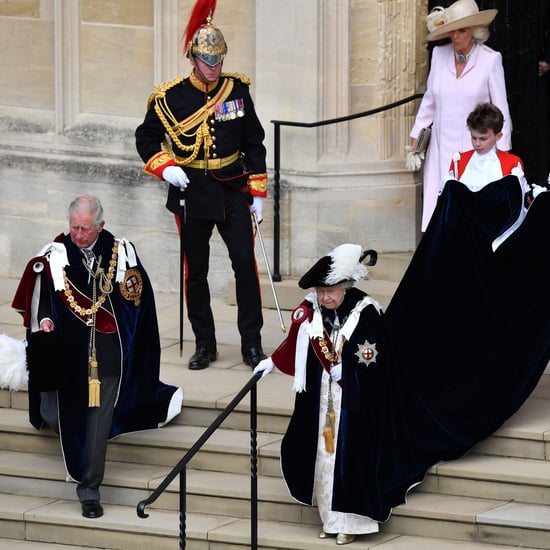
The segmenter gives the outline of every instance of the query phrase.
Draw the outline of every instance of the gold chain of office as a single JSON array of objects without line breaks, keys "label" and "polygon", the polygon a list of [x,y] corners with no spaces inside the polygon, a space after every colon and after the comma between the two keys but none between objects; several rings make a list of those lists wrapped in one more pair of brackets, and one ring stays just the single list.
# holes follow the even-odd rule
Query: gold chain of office
[{"label": "gold chain of office", "polygon": [[90,308],[83,308],[77,301],[73,295],[65,270],[63,268],[64,293],[71,309],[72,309],[82,317],[89,316],[96,313],[105,301],[106,299],[106,295],[110,293],[112,289],[111,280],[113,279],[117,263],[118,251],[118,247],[116,242],[112,249],[112,255],[109,262],[109,266],[105,284],[101,286],[102,294]]}]

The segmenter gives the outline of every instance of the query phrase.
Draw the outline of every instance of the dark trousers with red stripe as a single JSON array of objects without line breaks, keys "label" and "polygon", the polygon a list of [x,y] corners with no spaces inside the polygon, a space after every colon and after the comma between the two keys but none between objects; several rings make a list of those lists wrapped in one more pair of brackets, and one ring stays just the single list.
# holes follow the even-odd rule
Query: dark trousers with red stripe
[{"label": "dark trousers with red stripe", "polygon": [[[183,234],[185,257],[185,292],[188,317],[194,333],[197,347],[205,347],[212,352],[216,351],[215,325],[210,302],[210,292],[207,278],[209,269],[210,239],[215,226],[227,247],[235,279],[238,314],[237,322],[241,340],[241,350],[246,351],[253,347],[261,347],[261,330],[263,323],[260,288],[254,249],[253,227],[248,204],[244,195],[240,193],[225,193],[225,218],[222,222],[185,216]],[[179,227],[179,219],[176,214],[176,220]]]}]

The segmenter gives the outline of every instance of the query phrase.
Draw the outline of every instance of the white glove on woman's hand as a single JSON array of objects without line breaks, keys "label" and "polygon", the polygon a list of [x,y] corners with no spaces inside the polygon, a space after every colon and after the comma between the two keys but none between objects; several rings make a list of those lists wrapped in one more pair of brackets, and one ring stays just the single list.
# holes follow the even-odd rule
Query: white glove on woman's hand
[{"label": "white glove on woman's hand", "polygon": [[163,179],[173,185],[182,189],[186,189],[189,182],[189,180],[186,174],[181,167],[172,165],[165,167],[162,173]]},{"label": "white glove on woman's hand", "polygon": [[256,213],[256,215],[258,223],[262,222],[263,197],[258,196],[254,196],[253,198],[253,202],[250,206],[250,213],[252,214]]},{"label": "white glove on woman's hand", "polygon": [[341,362],[332,366],[330,372],[331,377],[332,381],[337,382],[341,381],[342,375],[342,364]]},{"label": "white glove on woman's hand", "polygon": [[273,371],[274,367],[274,364],[270,356],[268,358],[261,360],[255,368],[253,372],[255,374],[262,372],[262,378],[269,374]]}]

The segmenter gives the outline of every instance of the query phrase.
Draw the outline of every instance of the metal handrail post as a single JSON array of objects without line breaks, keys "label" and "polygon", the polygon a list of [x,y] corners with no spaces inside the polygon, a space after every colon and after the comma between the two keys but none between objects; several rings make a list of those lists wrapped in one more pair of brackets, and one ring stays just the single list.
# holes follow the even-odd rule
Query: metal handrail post
[{"label": "metal handrail post", "polygon": [[186,469],[185,467],[180,471],[179,480],[179,517],[180,537],[179,544],[180,550],[185,550],[186,546]]},{"label": "metal handrail post", "polygon": [[257,469],[257,384],[250,389],[250,423],[251,445],[251,550],[257,550],[258,546],[258,492]]},{"label": "metal handrail post", "polygon": [[280,125],[278,122],[274,122],[274,230],[273,243],[274,263],[272,277],[273,282],[281,282],[280,267]]}]

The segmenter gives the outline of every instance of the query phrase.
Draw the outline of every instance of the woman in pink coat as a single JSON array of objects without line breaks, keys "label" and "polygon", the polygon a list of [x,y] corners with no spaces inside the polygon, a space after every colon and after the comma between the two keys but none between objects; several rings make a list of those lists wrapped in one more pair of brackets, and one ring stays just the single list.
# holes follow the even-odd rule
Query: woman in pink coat
[{"label": "woman in pink coat", "polygon": [[432,125],[431,139],[426,154],[423,177],[423,203],[422,232],[426,229],[435,207],[442,183],[454,151],[471,148],[469,131],[466,125],[467,116],[478,103],[491,102],[504,113],[504,126],[500,146],[504,150],[511,150],[511,120],[507,100],[501,54],[484,45],[489,35],[487,26],[498,13],[495,9],[480,11],[474,0],[458,0],[447,8],[435,7],[426,19],[429,32],[428,41],[439,40],[448,36],[452,40],[449,44],[434,47],[427,87],[410,134],[413,149],[421,129]]}]

